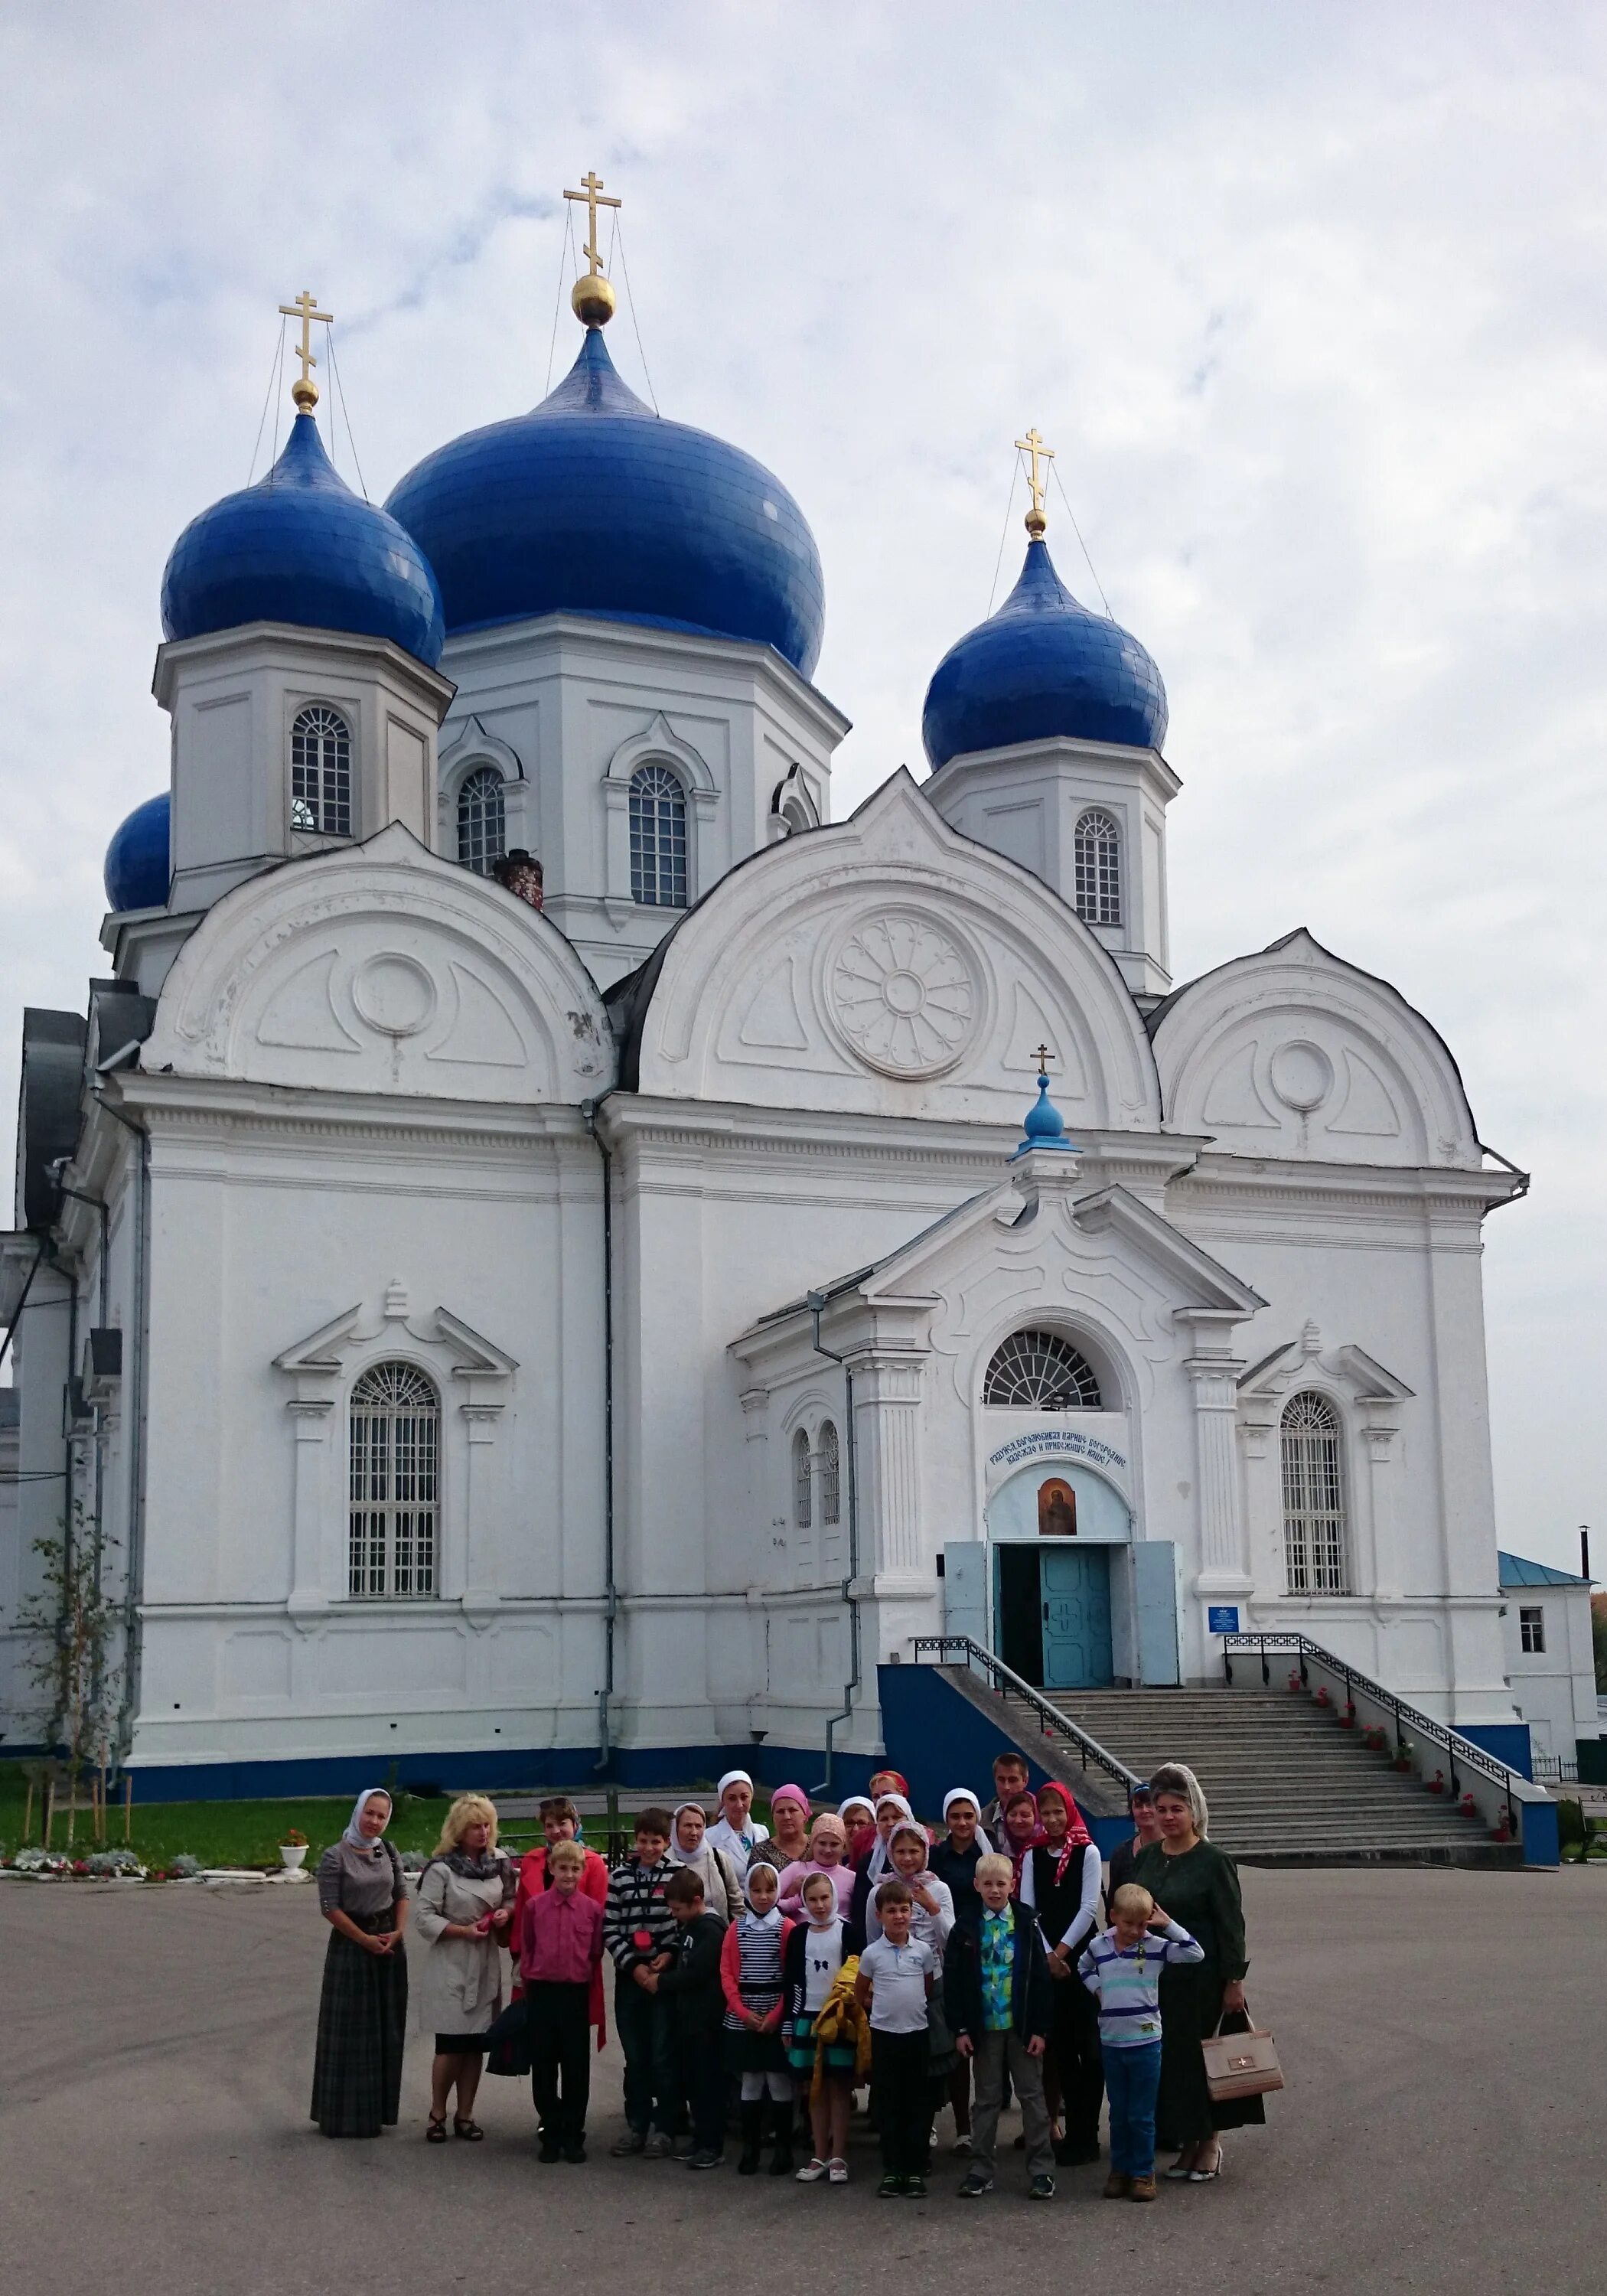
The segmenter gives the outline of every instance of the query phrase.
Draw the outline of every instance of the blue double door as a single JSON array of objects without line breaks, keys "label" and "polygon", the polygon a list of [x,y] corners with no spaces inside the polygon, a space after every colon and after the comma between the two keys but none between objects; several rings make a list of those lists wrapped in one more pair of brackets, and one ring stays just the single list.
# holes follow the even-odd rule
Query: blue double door
[{"label": "blue double door", "polygon": [[1046,1688],[1092,1688],[1110,1685],[1113,1679],[1109,1547],[1009,1542],[996,1547],[997,1647],[1004,1663],[1028,1680]]}]

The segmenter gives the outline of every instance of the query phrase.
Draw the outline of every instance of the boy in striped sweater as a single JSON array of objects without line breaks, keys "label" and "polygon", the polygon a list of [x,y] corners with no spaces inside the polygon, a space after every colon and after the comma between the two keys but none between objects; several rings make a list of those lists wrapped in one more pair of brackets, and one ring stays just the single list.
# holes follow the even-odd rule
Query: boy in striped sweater
[{"label": "boy in striped sweater", "polygon": [[1104,2198],[1151,2202],[1156,2198],[1154,2173],[1155,2112],[1161,2063],[1161,2025],[1158,2005],[1160,1975],[1164,1967],[1203,1961],[1204,1948],[1160,1908],[1145,1889],[1130,1882],[1115,1890],[1110,1901],[1111,1926],[1093,1939],[1079,1959],[1077,1973],[1098,2003],[1102,2052],[1109,2104],[1111,2170],[1104,2187]]}]

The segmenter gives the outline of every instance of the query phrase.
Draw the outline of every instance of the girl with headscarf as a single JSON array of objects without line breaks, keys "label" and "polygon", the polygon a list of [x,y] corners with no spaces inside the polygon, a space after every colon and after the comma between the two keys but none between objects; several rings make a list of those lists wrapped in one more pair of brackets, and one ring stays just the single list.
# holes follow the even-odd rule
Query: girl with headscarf
[{"label": "girl with headscarf", "polygon": [[801,1886],[812,1873],[823,1873],[830,1877],[837,1898],[839,1915],[846,1920],[850,1909],[857,1876],[846,1862],[847,1833],[840,1818],[833,1812],[821,1812],[811,1827],[807,1857],[790,1864],[780,1874],[782,1912],[796,1920],[803,1917]]},{"label": "girl with headscarf", "polygon": [[1232,1858],[1208,1838],[1209,1812],[1198,1780],[1185,1765],[1170,1762],[1154,1771],[1151,1782],[1160,1840],[1143,1849],[1135,1860],[1133,1876],[1204,1948],[1203,1961],[1165,1968],[1160,1981],[1162,2059],[1156,2115],[1157,2143],[1178,2147],[1178,2158],[1163,2175],[1174,2180],[1211,2182],[1221,2173],[1221,2130],[1265,2121],[1264,2102],[1259,2095],[1231,2101],[1211,2100],[1200,2044],[1218,2030],[1245,2030],[1246,1939],[1237,1870]]},{"label": "girl with headscarf", "polygon": [[1069,1790],[1049,1780],[1037,1796],[1042,1839],[1030,1850],[1023,1866],[1021,1896],[1037,1913],[1054,1985],[1045,2078],[1051,2118],[1057,2162],[1077,2166],[1099,2158],[1099,2122],[1104,2086],[1096,2004],[1077,1976],[1078,1958],[1098,1924],[1102,1860]]},{"label": "girl with headscarf", "polygon": [[708,1840],[706,1813],[700,1803],[687,1802],[677,1806],[673,1814],[673,1829],[668,1854],[672,1866],[682,1866],[696,1874],[703,1887],[705,1910],[729,1923],[738,1918],[743,1908],[742,1888],[728,1861]]},{"label": "girl with headscarf", "polygon": [[383,1788],[360,1792],[342,1837],[323,1854],[317,1871],[319,1909],[331,1926],[320,2005],[310,2116],[326,2136],[375,2136],[398,2120],[407,2000],[407,1973],[404,1941],[408,1900],[399,1860],[383,1836],[391,1815],[390,1797]]},{"label": "girl with headscarf", "polygon": [[416,1932],[428,1945],[422,1981],[421,2021],[436,2034],[427,2142],[445,2143],[448,2099],[456,2089],[455,2136],[472,2142],[484,2136],[471,2112],[483,2066],[488,2031],[502,2005],[504,1978],[503,1948],[512,1915],[516,1878],[507,1855],[496,1847],[497,1817],[494,1804],[480,1795],[458,1796],[447,1814],[439,1841],[417,1884]]},{"label": "girl with headscarf", "polygon": [[862,1951],[868,1941],[881,1932],[874,1922],[874,1890],[891,1874],[890,1841],[898,1825],[914,1823],[908,1799],[896,1792],[884,1792],[873,1805],[874,1825],[860,1853],[851,1857],[856,1877],[847,1914],[852,1950]]},{"label": "girl with headscarf", "polygon": [[728,1861],[739,1884],[744,1883],[750,1863],[760,1844],[768,1840],[768,1829],[751,1816],[754,1786],[750,1774],[736,1767],[721,1775],[716,1787],[719,1815],[708,1832],[708,1843]]},{"label": "girl with headscarf", "polygon": [[797,1784],[784,1784],[775,1789],[771,1797],[772,1830],[767,1841],[767,1853],[780,1874],[807,1856],[808,1830],[812,1807],[808,1795]]},{"label": "girl with headscarf", "polygon": [[721,1955],[722,1984],[726,2005],[724,2024],[727,2069],[739,2078],[742,2149],[738,2164],[739,2174],[757,2174],[763,2140],[767,2097],[770,2100],[775,2148],[769,2172],[776,2176],[791,2173],[793,2164],[791,2138],[793,2084],[782,2034],[783,1953],[794,1924],[778,1909],[779,1874],[762,1852],[755,1855],[745,1882],[746,1910],[727,1931]]},{"label": "girl with headscarf", "polygon": [[913,1821],[914,1814],[909,1800],[901,1792],[890,1790],[878,1796],[874,1807],[875,1836],[862,1864],[872,1887],[886,1877],[890,1868],[889,1847],[893,1831],[900,1822]]},{"label": "girl with headscarf", "polygon": [[839,1814],[848,1830],[849,1862],[858,1868],[875,1839],[874,1802],[868,1795],[855,1794],[847,1798],[839,1807]]},{"label": "girl with headscarf", "polygon": [[1028,1790],[1011,1794],[1004,1802],[1001,1814],[1002,1853],[1012,1858],[1013,1870],[1013,1892],[1021,1897],[1023,1870],[1032,1848],[1044,1837],[1039,1821],[1037,1798]]}]

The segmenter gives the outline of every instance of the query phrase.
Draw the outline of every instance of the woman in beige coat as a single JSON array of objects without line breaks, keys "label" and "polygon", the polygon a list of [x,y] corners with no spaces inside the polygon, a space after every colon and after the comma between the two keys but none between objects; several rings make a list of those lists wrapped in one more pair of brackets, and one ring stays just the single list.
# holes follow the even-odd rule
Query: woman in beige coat
[{"label": "woman in beige coat", "polygon": [[503,1943],[512,1912],[516,1876],[505,1854],[496,1848],[497,1819],[494,1805],[482,1796],[461,1795],[448,1811],[436,1851],[418,1880],[414,1931],[427,1946],[420,1991],[422,2022],[436,2033],[427,2141],[444,2144],[448,2100],[455,2086],[455,2136],[468,2141],[481,2141],[484,2133],[471,2115],[482,2069],[487,2032],[502,2005],[505,1964]]}]

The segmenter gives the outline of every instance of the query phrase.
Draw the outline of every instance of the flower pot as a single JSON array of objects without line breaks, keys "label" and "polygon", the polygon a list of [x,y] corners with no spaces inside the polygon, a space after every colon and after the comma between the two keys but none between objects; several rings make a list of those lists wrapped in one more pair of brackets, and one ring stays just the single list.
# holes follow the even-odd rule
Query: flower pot
[{"label": "flower pot", "polygon": [[279,1856],[283,1866],[290,1870],[298,1870],[302,1866],[307,1854],[307,1844],[281,1844],[279,1849]]}]

